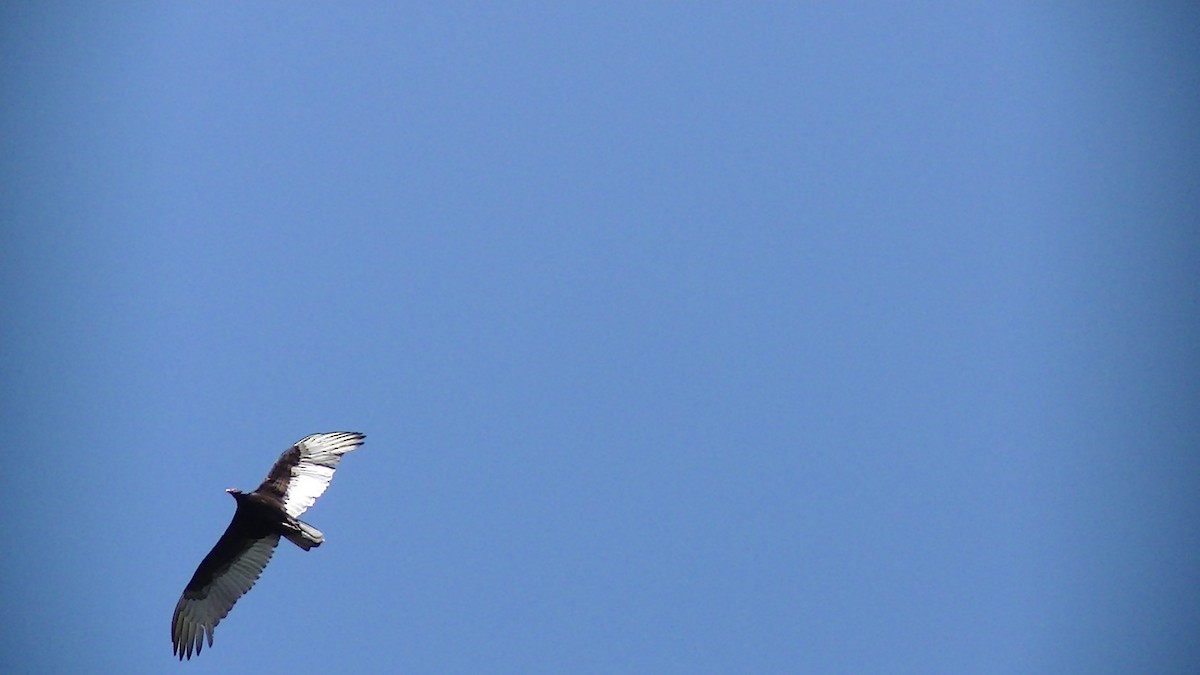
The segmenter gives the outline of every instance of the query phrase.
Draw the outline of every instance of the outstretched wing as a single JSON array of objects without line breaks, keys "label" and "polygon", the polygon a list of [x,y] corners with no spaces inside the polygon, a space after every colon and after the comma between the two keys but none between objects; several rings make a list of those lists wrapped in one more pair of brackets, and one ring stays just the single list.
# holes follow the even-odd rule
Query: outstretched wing
[{"label": "outstretched wing", "polygon": [[277,498],[290,516],[297,517],[310,507],[329,485],[341,456],[362,445],[365,438],[364,434],[353,432],[335,432],[310,435],[298,442],[281,455],[257,491]]},{"label": "outstretched wing", "polygon": [[248,516],[239,508],[229,526],[213,548],[200,564],[177,604],[172,621],[172,640],[175,653],[182,659],[200,653],[205,640],[212,646],[215,627],[227,615],[239,598],[255,584],[271,557],[279,540],[279,534],[268,532],[263,524]]}]

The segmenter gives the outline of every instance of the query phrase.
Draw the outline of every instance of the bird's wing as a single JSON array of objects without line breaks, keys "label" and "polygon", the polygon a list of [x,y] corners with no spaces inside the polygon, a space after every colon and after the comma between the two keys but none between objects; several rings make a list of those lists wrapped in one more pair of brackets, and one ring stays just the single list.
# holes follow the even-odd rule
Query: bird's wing
[{"label": "bird's wing", "polygon": [[175,653],[182,659],[200,653],[206,637],[208,646],[212,646],[215,627],[227,615],[239,598],[255,584],[271,557],[279,541],[279,535],[267,532],[256,525],[239,510],[222,536],[201,563],[178,601],[172,620],[172,639]]},{"label": "bird's wing", "polygon": [[335,432],[310,435],[298,442],[283,453],[272,468],[266,479],[259,487],[257,492],[271,494],[280,500],[285,511],[292,517],[297,517],[310,507],[329,485],[341,456],[363,444],[364,434],[353,432]]}]

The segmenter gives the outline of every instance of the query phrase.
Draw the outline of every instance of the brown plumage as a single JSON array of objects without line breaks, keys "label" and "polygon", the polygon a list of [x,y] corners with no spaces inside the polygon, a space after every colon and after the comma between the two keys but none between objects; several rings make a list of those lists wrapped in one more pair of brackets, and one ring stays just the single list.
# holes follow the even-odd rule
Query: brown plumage
[{"label": "brown plumage", "polygon": [[212,646],[215,627],[226,616],[238,599],[252,587],[271,558],[281,536],[307,551],[324,543],[323,533],[298,518],[327,488],[342,455],[362,445],[365,436],[354,431],[309,435],[284,452],[271,469],[266,479],[254,492],[246,493],[233,489],[227,490],[236,500],[237,508],[231,522],[214,547],[203,559],[178,601],[172,620],[173,651],[181,660],[200,653],[205,641]]}]

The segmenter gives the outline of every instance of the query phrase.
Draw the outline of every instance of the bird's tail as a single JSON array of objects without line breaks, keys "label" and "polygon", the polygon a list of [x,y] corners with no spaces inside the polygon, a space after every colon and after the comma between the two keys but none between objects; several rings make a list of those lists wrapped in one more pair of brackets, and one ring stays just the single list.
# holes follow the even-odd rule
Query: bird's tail
[{"label": "bird's tail", "polygon": [[294,523],[298,529],[289,532],[285,535],[290,541],[306,551],[321,545],[325,539],[322,532],[314,527],[297,519]]}]

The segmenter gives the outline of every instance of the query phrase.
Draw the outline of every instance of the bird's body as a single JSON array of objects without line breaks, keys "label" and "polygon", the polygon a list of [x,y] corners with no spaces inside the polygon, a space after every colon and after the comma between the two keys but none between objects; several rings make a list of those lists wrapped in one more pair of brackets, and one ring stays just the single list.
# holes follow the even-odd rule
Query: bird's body
[{"label": "bird's body", "polygon": [[323,533],[297,518],[326,490],[342,455],[361,446],[364,434],[349,432],[313,434],[298,442],[282,454],[262,484],[254,492],[246,493],[233,489],[227,491],[237,501],[237,509],[227,529],[199,566],[179,599],[172,620],[172,639],[174,652],[182,660],[200,652],[206,639],[211,648],[215,628],[242,595],[252,587],[269,561],[281,536],[307,551],[324,543]]}]

